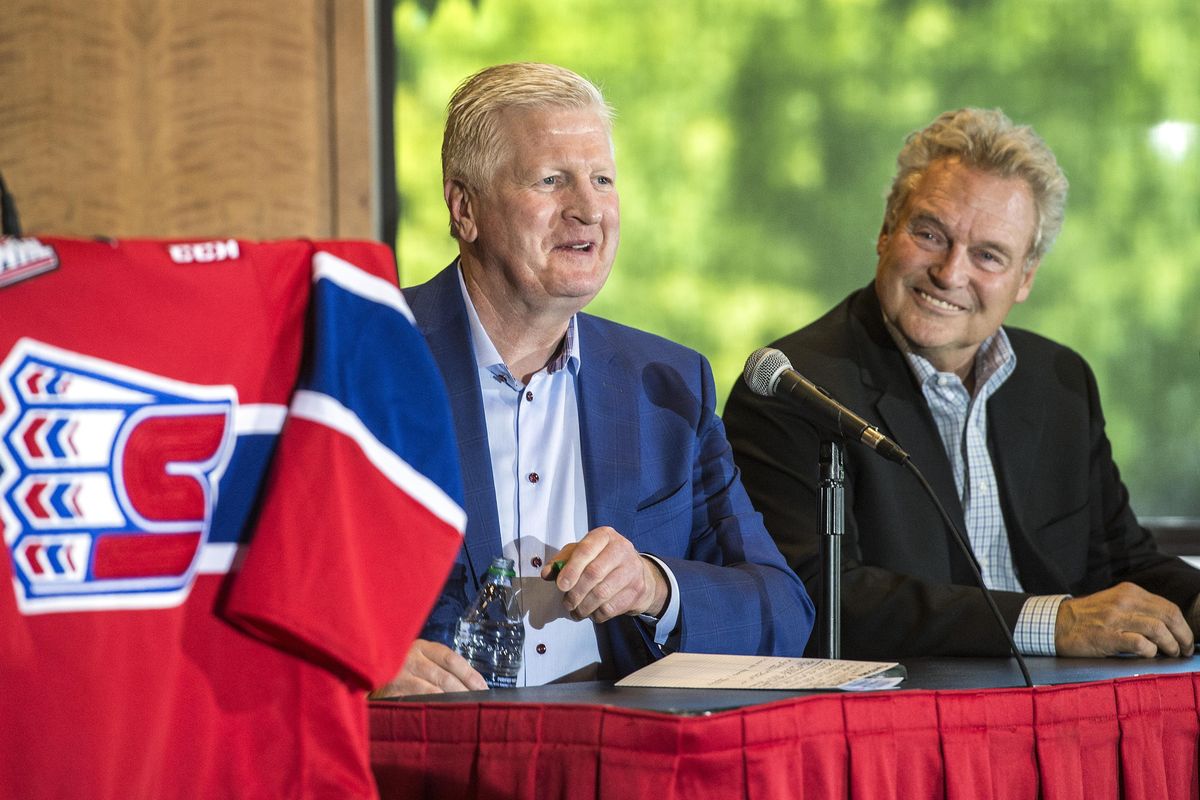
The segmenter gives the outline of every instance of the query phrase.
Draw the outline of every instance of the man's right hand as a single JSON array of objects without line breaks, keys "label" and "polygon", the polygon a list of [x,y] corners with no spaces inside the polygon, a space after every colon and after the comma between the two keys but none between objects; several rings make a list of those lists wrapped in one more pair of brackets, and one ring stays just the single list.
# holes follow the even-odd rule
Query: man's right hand
[{"label": "man's right hand", "polygon": [[1056,651],[1059,656],[1096,657],[1131,654],[1143,657],[1166,656],[1190,656],[1194,649],[1193,633],[1178,606],[1131,583],[1123,582],[1111,588],[1086,596],[1064,600],[1059,608],[1055,632]]},{"label": "man's right hand", "polygon": [[440,643],[417,638],[411,646],[401,671],[391,682],[371,693],[372,698],[403,696],[489,689],[484,679],[464,658],[453,650]]}]

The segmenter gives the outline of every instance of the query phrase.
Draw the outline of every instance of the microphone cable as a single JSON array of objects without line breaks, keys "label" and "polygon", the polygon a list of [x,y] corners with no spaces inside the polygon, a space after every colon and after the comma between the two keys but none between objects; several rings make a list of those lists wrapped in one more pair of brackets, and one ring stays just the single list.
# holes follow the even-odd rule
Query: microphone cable
[{"label": "microphone cable", "polygon": [[916,465],[909,459],[904,462],[904,466],[914,475],[932,501],[965,556],[973,574],[993,616],[1004,634],[1010,649],[1016,660],[1027,688],[1034,687],[1028,668],[1002,615],[990,591],[985,584],[980,566],[969,542],[952,519],[937,496],[932,487]]}]

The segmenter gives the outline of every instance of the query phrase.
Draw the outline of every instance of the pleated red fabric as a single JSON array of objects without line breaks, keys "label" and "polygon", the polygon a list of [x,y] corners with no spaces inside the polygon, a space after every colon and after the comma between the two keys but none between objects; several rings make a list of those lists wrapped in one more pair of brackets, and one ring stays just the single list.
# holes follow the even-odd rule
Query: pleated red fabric
[{"label": "pleated red fabric", "polygon": [[501,703],[463,704],[371,703],[372,765],[382,798],[589,800],[821,800],[841,798],[859,800],[1200,800],[1200,677],[1199,673],[1130,678],[1067,686],[975,691],[906,691],[808,696],[708,715],[684,716],[604,706]]},{"label": "pleated red fabric", "polygon": [[1035,738],[1039,782],[1044,800],[1117,800],[1120,796],[1120,733],[1116,711],[1115,686],[1111,683],[1039,688],[1034,692]]}]

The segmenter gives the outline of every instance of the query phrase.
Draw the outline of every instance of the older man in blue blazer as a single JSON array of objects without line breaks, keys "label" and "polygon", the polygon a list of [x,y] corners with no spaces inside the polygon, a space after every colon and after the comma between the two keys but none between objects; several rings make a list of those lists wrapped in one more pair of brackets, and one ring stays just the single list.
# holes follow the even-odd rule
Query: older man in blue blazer
[{"label": "older man in blue blazer", "polygon": [[[621,677],[670,651],[801,656],[811,630],[814,609],[799,579],[787,566],[740,483],[715,405],[711,368],[700,354],[656,336],[579,312],[605,284],[617,251],[619,210],[609,108],[593,84],[567,70],[546,64],[510,64],[484,70],[465,81],[451,99],[443,146],[444,193],[461,256],[431,281],[404,292],[448,384],[466,485],[468,524],[464,549],[425,628],[398,677],[380,692],[393,695],[487,688],[479,674],[449,647],[457,621],[495,556],[513,559],[526,641],[517,685]],[[566,562],[556,575],[552,563]]]}]

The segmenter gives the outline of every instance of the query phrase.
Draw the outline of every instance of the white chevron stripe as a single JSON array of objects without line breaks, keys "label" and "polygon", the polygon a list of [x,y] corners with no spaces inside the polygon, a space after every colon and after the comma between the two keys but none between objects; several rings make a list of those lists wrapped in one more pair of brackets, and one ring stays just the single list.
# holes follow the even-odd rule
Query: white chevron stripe
[{"label": "white chevron stripe", "polygon": [[434,482],[414,468],[377,439],[355,414],[330,396],[309,390],[298,390],[293,397],[291,412],[294,416],[324,425],[345,435],[358,444],[370,462],[392,482],[461,534],[465,530],[466,512]]},{"label": "white chevron stripe", "polygon": [[317,252],[313,259],[313,282],[323,278],[329,280],[347,291],[374,302],[385,305],[403,314],[414,325],[415,319],[399,288],[390,282],[368,273],[346,261],[326,252]]}]

